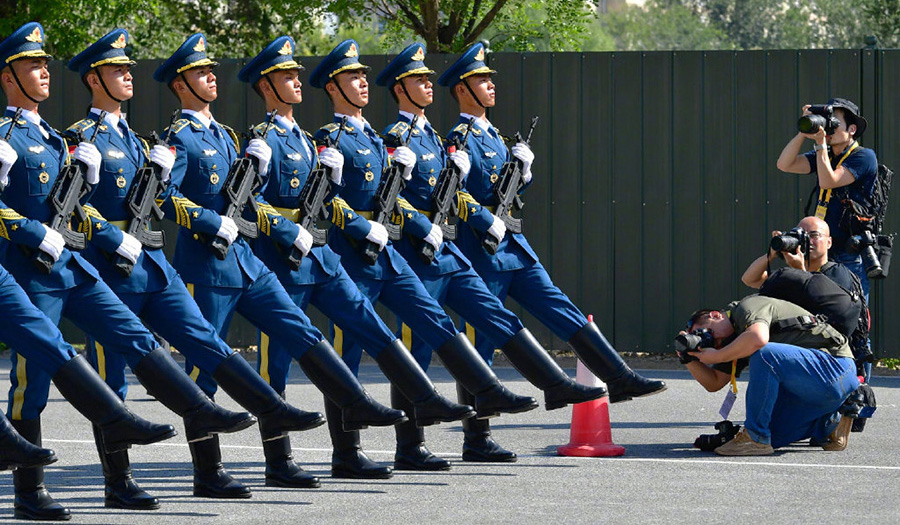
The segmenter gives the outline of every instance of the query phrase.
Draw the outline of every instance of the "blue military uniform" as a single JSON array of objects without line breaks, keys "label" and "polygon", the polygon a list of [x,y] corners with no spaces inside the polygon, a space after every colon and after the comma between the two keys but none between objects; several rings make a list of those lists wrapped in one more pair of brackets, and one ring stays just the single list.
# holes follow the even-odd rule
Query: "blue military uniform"
[{"label": "blue military uniform", "polygon": [[[97,268],[104,280],[123,302],[153,330],[171,343],[200,367],[210,373],[233,352],[204,318],[176,271],[166,260],[161,248],[144,247],[129,277],[122,276],[115,267],[112,255],[92,243],[84,253],[85,258]],[[67,129],[72,134],[89,134],[99,124],[95,145],[102,154],[100,178],[90,198],[97,210],[115,226],[124,229],[131,218],[126,197],[138,169],[148,163],[149,145],[130,129],[123,116],[107,115],[105,122],[98,123],[100,111],[94,108],[87,117]],[[79,73],[82,77],[100,65],[135,64],[124,54],[129,34],[123,29],[114,29],[68,62],[68,68]],[[125,362],[120,356],[107,354],[102,347],[89,340],[89,357],[107,383],[124,398],[128,388],[124,372]]]},{"label": "blue military uniform", "polygon": [[[432,298],[404,259],[389,241],[373,266],[369,265],[360,255],[358,246],[365,243],[369,225],[360,221],[360,228],[333,228],[329,238],[330,247],[341,256],[342,263],[361,291],[372,302],[380,301],[422,336],[432,348],[438,348],[458,334],[453,322]],[[388,152],[382,139],[368,123],[354,118],[349,118],[337,147],[344,156],[343,183],[337,191],[349,207],[364,217],[370,217],[373,209],[373,200],[384,170],[390,163]],[[336,72],[365,67],[358,60],[358,46],[355,41],[349,40],[338,45],[312,73],[310,83],[315,87],[322,87]],[[402,216],[396,218],[405,233],[423,239],[430,230],[430,221],[404,201]],[[357,362],[361,356],[361,347],[351,337],[345,337],[343,343],[343,359],[348,362]],[[334,122],[319,129],[315,136],[318,142],[337,137],[341,116],[336,115]],[[424,369],[430,360],[430,356],[416,356],[419,363]]]},{"label": "blue military uniform", "polygon": [[[632,371],[600,332],[553,282],[523,234],[507,232],[493,256],[482,247],[485,232],[490,225],[487,221],[469,219],[458,231],[456,243],[491,292],[502,301],[511,296],[553,332],[568,342],[582,361],[609,386],[611,403],[662,391],[666,388],[664,382],[647,380]],[[493,190],[505,163],[511,160],[511,154],[499,132],[484,118],[477,118],[467,141],[471,169],[464,185],[472,198],[489,209],[497,204]],[[438,84],[452,88],[461,83],[467,87],[475,102],[484,107],[466,79],[474,75],[488,75],[495,72],[484,63],[485,47],[480,43],[472,46],[439,77]],[[472,115],[461,114],[459,122],[449,133],[448,140],[461,139]],[[492,355],[494,346],[485,333],[477,332],[476,345],[483,356]],[[461,214],[478,211],[476,206],[468,205],[468,211],[461,210]],[[525,191],[526,183],[519,191]]]},{"label": "blue military uniform", "polygon": [[[16,123],[11,122],[15,112],[7,107],[6,115],[0,122],[0,136],[5,136],[8,126],[14,126],[9,142],[20,156],[9,172],[10,181],[3,193],[3,200],[9,207],[30,220],[8,226],[9,238],[14,245],[7,248],[2,263],[23,287],[35,305],[56,324],[64,316],[102,343],[111,352],[121,354],[132,366],[157,347],[155,339],[99,278],[97,271],[79,254],[65,249],[48,276],[37,270],[31,258],[44,235],[42,224],[51,218],[51,211],[45,200],[60,170],[68,161],[66,141],[36,114],[27,111]],[[50,377],[43,369],[27,366],[26,360],[13,347],[9,415],[16,419],[33,419],[38,417],[46,404]],[[80,227],[87,235],[88,240],[113,252],[121,241],[121,232],[110,226],[93,208],[85,207],[90,218]],[[5,49],[2,58],[6,59],[13,54]]]},{"label": "blue military uniform", "polygon": [[[221,192],[230,167],[238,157],[238,141],[233,131],[198,114],[185,112],[186,116],[174,124],[168,141],[176,148],[176,160],[169,185],[164,195],[163,211],[180,225],[173,266],[193,290],[193,295],[203,314],[224,339],[234,312],[238,312],[288,348],[295,359],[323,339],[322,335],[292,302],[275,276],[253,253],[247,240],[240,236],[230,247],[224,260],[217,259],[205,241],[216,234],[220,225],[219,215],[226,207],[226,198]],[[190,37],[154,74],[155,80],[169,84],[178,74],[177,70],[186,66],[199,67],[214,63],[206,57],[204,36],[198,33]],[[258,219],[261,235],[271,235],[273,222],[279,221],[277,211],[263,207]],[[200,385],[207,393],[216,392],[215,383],[203,373],[191,370]]]}]

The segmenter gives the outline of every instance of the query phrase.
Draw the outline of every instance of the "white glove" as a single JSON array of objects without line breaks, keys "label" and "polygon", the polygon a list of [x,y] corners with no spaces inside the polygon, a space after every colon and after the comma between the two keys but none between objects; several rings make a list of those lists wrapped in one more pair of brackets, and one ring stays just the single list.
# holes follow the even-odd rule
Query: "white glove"
[{"label": "white glove", "polygon": [[303,227],[299,225],[299,231],[297,236],[293,243],[294,246],[301,251],[304,257],[309,253],[313,245],[313,236]]},{"label": "white glove", "polygon": [[344,158],[340,151],[333,147],[329,147],[320,152],[318,158],[320,164],[331,169],[329,179],[336,184],[341,184],[342,180],[342,171],[344,162]]},{"label": "white glove", "polygon": [[18,155],[14,148],[6,141],[0,141],[0,190],[9,183],[8,173],[18,158]]},{"label": "white glove", "polygon": [[258,161],[258,173],[264,175],[267,173],[272,154],[272,150],[265,140],[257,138],[250,140],[246,149],[246,154],[255,157]]},{"label": "white glove", "polygon": [[239,232],[236,224],[233,219],[226,216],[220,216],[221,222],[219,229],[216,234],[217,236],[223,238],[230,245],[237,239]]},{"label": "white glove", "polygon": [[151,163],[155,164],[161,168],[161,178],[162,182],[169,182],[170,174],[175,162],[175,155],[169,147],[157,144],[151,149],[149,158]]},{"label": "white glove", "polygon": [[99,182],[99,170],[102,159],[102,155],[93,143],[81,142],[75,149],[73,153],[74,159],[81,161],[87,166],[86,180],[88,184],[94,185]]},{"label": "white glove", "polygon": [[523,163],[523,182],[528,183],[532,180],[531,166],[534,160],[534,153],[526,143],[516,143],[511,149],[512,155]]},{"label": "white glove", "polygon": [[45,235],[38,248],[52,257],[54,262],[58,260],[65,246],[64,238],[61,234],[45,225],[43,225],[45,231]]},{"label": "white glove", "polygon": [[461,180],[465,180],[471,168],[471,164],[469,156],[467,152],[457,150],[450,154],[449,156],[452,162],[459,168],[461,175]]},{"label": "white glove", "polygon": [[384,249],[389,239],[387,230],[379,223],[369,220],[370,230],[366,237],[367,240],[376,244],[379,246],[379,251]]},{"label": "white glove", "polygon": [[494,215],[492,225],[488,228],[487,232],[497,239],[498,243],[504,238],[507,228],[503,220],[498,217]]},{"label": "white glove", "polygon": [[432,223],[431,230],[424,239],[424,241],[431,245],[437,251],[439,250],[441,245],[443,241],[443,232],[441,227]]},{"label": "white glove", "polygon": [[137,262],[137,260],[141,253],[142,246],[139,240],[127,233],[123,232],[123,239],[120,245],[115,249],[116,253],[130,260],[133,264]]},{"label": "white glove", "polygon": [[411,172],[416,163],[416,154],[409,148],[405,146],[400,146],[395,149],[393,155],[394,161],[402,165],[404,169],[403,168],[402,176],[403,180],[408,181],[411,179]]}]

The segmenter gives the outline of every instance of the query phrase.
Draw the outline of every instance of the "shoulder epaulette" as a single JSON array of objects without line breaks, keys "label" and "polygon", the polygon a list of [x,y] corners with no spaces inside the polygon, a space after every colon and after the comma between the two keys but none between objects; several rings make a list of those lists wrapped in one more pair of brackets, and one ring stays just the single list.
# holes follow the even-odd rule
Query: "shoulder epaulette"
[{"label": "shoulder epaulette", "polygon": [[[320,128],[320,130],[325,130],[328,134],[332,133],[336,131],[340,128],[340,125],[336,123],[332,122],[325,125]],[[349,128],[349,126],[345,126],[345,130]]]},{"label": "shoulder epaulette", "polygon": [[406,133],[409,129],[409,123],[402,121],[398,121],[400,122],[395,123],[393,127],[387,132],[390,135],[400,136]]},{"label": "shoulder epaulette", "polygon": [[[276,130],[280,134],[286,134],[287,130],[273,123],[269,125],[268,130],[272,130],[272,129]],[[258,124],[253,128],[256,133],[262,134],[265,130],[265,122],[263,122]]]},{"label": "shoulder epaulette", "polygon": [[190,124],[194,124],[194,127],[198,129],[202,126],[201,125],[193,122],[189,119],[185,118],[181,118],[174,123],[171,128],[172,133],[176,134],[183,130]]},{"label": "shoulder epaulette", "polygon": [[73,134],[83,133],[84,131],[93,127],[97,122],[93,119],[89,118],[85,118],[75,123],[68,127],[66,131]]},{"label": "shoulder epaulette", "polygon": [[[450,134],[457,133],[455,134],[464,135],[468,126],[468,123],[460,123],[452,130]],[[481,135],[481,131],[477,126],[473,126],[471,130],[471,134],[477,135]]]}]

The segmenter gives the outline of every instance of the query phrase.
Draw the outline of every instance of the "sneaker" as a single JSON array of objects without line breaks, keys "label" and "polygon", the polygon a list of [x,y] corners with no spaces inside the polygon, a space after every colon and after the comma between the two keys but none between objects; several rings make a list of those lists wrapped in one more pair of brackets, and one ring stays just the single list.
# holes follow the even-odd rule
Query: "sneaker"
[{"label": "sneaker", "polygon": [[730,441],[713,450],[717,454],[727,456],[755,456],[770,455],[774,453],[772,445],[755,442],[749,435],[746,429],[741,429],[739,433]]},{"label": "sneaker", "polygon": [[849,417],[844,416],[841,419],[836,429],[829,435],[829,442],[822,445],[822,448],[827,451],[841,451],[845,450],[848,444],[849,434],[853,424],[854,419]]}]

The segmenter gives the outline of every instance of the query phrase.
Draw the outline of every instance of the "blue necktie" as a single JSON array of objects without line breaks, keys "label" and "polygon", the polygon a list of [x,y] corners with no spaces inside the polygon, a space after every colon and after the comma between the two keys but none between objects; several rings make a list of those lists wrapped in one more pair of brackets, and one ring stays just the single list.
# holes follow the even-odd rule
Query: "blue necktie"
[{"label": "blue necktie", "polygon": [[228,151],[228,145],[225,140],[225,132],[216,122],[212,121],[210,124],[210,128],[214,135],[218,141],[220,146],[222,147],[221,152],[224,153]]},{"label": "blue necktie", "polygon": [[140,158],[139,157],[139,153],[136,146],[134,139],[132,137],[128,126],[124,119],[120,119],[118,125],[118,130],[122,133],[122,137],[129,148],[131,156],[136,159]]}]

